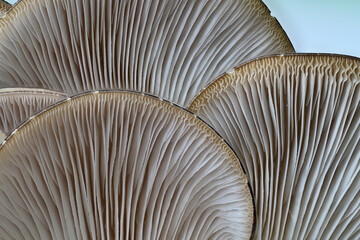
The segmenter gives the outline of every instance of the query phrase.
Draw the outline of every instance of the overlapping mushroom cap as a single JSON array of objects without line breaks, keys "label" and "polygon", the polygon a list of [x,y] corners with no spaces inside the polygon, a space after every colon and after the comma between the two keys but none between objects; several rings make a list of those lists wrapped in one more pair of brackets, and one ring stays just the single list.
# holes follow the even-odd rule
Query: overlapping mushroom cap
[{"label": "overlapping mushroom cap", "polygon": [[12,131],[24,121],[46,107],[57,102],[66,97],[66,95],[62,93],[41,89],[33,89],[13,88],[11,89],[0,89],[0,131],[7,135]]},{"label": "overlapping mushroom cap", "polygon": [[56,105],[32,118],[9,137],[0,149],[0,238],[11,239],[122,239],[250,239],[253,227],[253,203],[247,180],[234,153],[214,131],[192,114],[167,102],[147,96],[126,92],[94,92],[70,99]]},{"label": "overlapping mushroom cap", "polygon": [[153,94],[184,106],[209,82],[240,63],[262,55],[289,52],[293,52],[292,45],[275,18],[271,17],[268,8],[259,0],[151,0],[136,0],[128,1],[106,0],[22,0],[0,22],[0,83],[0,87],[33,87],[50,89],[71,94],[88,90],[117,88],[134,90]]},{"label": "overlapping mushroom cap", "polygon": [[192,102],[189,109],[213,126],[232,146],[242,162],[254,191],[257,219],[255,239],[360,239],[360,233],[360,85],[360,59],[338,56],[316,55],[288,55],[262,58],[248,63],[225,75],[211,84]]}]

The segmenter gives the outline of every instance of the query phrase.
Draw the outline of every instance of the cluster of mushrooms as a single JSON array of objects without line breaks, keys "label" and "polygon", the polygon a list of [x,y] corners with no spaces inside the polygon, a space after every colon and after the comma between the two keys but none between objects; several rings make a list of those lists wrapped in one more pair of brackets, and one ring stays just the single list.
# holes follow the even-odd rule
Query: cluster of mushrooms
[{"label": "cluster of mushrooms", "polygon": [[348,56],[297,53],[283,30],[261,0],[23,0],[13,6],[0,21],[0,126],[2,143],[0,147],[0,239],[234,239],[360,239],[360,59]]}]

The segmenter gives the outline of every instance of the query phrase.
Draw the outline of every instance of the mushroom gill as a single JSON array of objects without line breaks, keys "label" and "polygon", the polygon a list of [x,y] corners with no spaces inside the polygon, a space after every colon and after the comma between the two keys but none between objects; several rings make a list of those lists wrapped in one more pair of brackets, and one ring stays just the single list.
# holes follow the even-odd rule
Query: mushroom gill
[{"label": "mushroom gill", "polygon": [[190,105],[189,109],[213,126],[229,143],[240,158],[254,193],[257,218],[255,239],[360,239],[360,233],[360,67],[360,59],[335,55],[314,55],[298,54],[294,55],[267,57],[249,62],[210,84]]},{"label": "mushroom gill", "polygon": [[41,89],[10,88],[11,89],[0,89],[0,131],[2,131],[6,136],[24,121],[36,113],[52,104],[65,98],[67,96],[65,94],[57,92]]},{"label": "mushroom gill", "polygon": [[7,2],[3,0],[0,0],[0,18],[2,18],[11,7],[11,6],[12,5]]},{"label": "mushroom gill", "polygon": [[0,144],[4,139],[5,141],[6,136],[0,129]]},{"label": "mushroom gill", "polygon": [[114,0],[21,0],[0,22],[0,83],[0,87],[30,87],[50,89],[71,94],[91,90],[120,88],[150,93],[184,106],[210,81],[218,77],[229,69],[253,58],[264,55],[291,52],[295,51],[288,38],[276,19],[271,16],[269,11],[260,0],[151,0],[118,1]]},{"label": "mushroom gill", "polygon": [[253,227],[253,202],[247,180],[234,153],[212,129],[194,115],[165,101],[152,97],[129,92],[93,92],[68,99],[51,107],[32,118],[14,132],[0,148],[0,238],[17,239],[250,239]]}]

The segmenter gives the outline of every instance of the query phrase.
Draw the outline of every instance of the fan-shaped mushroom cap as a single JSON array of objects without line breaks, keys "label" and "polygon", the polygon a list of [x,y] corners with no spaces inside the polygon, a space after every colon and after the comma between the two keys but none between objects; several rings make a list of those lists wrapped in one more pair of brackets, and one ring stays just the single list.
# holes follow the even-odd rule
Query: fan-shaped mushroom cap
[{"label": "fan-shaped mushroom cap", "polygon": [[260,0],[227,0],[223,1],[213,0],[139,0],[129,1],[107,0],[40,0],[23,0],[16,5],[0,23],[0,87],[34,87],[50,89],[71,94],[89,90],[121,88],[150,93],[184,106],[210,81],[218,77],[229,69],[257,56],[278,53],[293,52],[293,47],[280,25]]},{"label": "fan-shaped mushroom cap", "polygon": [[189,109],[212,125],[232,146],[242,162],[254,192],[257,219],[255,235],[255,239],[359,239],[360,235],[360,89],[360,60],[350,57],[319,55],[290,55],[261,58],[244,65],[225,75],[211,84],[192,102]]},{"label": "fan-shaped mushroom cap", "polygon": [[250,238],[253,226],[253,203],[246,177],[243,173],[239,162],[233,152],[213,130],[195,116],[180,108],[155,98],[134,93],[118,92],[95,92],[70,99],[54,106],[32,118],[9,137],[0,149],[0,237],[7,239],[185,239],[216,239],[221,238],[244,239]]},{"label": "fan-shaped mushroom cap", "polygon": [[59,101],[67,96],[65,94],[57,92],[41,89],[34,89],[14,88],[9,89],[0,89],[0,131],[7,135],[25,120],[41,110],[58,101]]}]

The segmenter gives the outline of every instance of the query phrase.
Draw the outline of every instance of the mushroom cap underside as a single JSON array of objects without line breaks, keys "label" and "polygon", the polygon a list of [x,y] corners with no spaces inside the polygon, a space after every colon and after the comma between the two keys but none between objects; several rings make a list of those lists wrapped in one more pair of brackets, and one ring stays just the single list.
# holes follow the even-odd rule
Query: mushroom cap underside
[{"label": "mushroom cap underside", "polygon": [[288,38],[276,19],[272,17],[266,6],[259,0],[234,0],[218,1],[214,0],[150,1],[145,0],[131,1],[99,0],[90,1],[84,0],[23,0],[14,6],[4,19],[0,19],[0,61],[0,87],[28,87],[43,88],[73,94],[85,91],[103,89],[128,89],[152,94],[184,106],[210,81],[218,77],[229,69],[253,58],[270,54],[295,52]]},{"label": "mushroom cap underside", "polygon": [[5,142],[0,149],[0,234],[1,238],[34,239],[97,239],[101,238],[172,239],[203,239],[220,238],[249,239],[252,233],[254,218],[252,198],[247,180],[234,153],[212,129],[194,115],[172,104],[156,98],[135,93],[125,92],[100,92],[85,94],[62,101],[36,115],[21,126]]},{"label": "mushroom cap underside", "polygon": [[334,55],[295,54],[291,55],[265,57],[243,65],[213,82],[197,96],[188,108],[210,124],[232,147],[239,157],[253,189],[257,216],[255,239],[358,239],[360,235],[360,144],[359,140],[360,132],[360,60],[353,57]]}]

